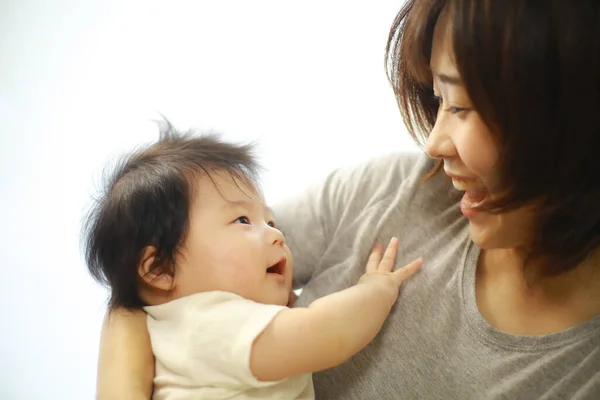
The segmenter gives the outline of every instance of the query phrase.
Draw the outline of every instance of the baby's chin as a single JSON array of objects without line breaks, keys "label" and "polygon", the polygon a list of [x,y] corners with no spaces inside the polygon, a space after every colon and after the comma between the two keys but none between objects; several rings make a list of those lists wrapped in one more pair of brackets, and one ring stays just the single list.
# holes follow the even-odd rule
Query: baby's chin
[{"label": "baby's chin", "polygon": [[279,294],[275,297],[272,298],[270,303],[269,304],[277,305],[282,306],[287,306],[287,305],[289,301],[289,291],[285,293]]}]

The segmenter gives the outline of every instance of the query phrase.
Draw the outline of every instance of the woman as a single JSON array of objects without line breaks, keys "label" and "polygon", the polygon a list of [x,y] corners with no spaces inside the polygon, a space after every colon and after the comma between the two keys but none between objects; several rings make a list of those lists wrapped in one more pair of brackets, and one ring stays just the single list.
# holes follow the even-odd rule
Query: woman
[{"label": "woman", "polygon": [[[387,50],[388,72],[408,128],[416,139],[424,141],[427,155],[394,155],[380,158],[351,171],[336,171],[322,184],[274,209],[296,258],[296,285],[304,287],[298,306],[356,283],[372,244],[394,236],[400,237],[399,264],[424,255],[424,269],[404,285],[401,295],[382,332],[368,347],[343,365],[314,375],[317,399],[471,398],[568,398],[583,399],[600,398],[600,170],[595,162],[600,144],[600,4],[595,0],[573,2],[520,0],[411,0],[401,10],[391,30]],[[142,315],[115,314],[104,326],[99,369],[99,396],[109,398],[111,390],[127,398],[150,398],[153,362]]]}]

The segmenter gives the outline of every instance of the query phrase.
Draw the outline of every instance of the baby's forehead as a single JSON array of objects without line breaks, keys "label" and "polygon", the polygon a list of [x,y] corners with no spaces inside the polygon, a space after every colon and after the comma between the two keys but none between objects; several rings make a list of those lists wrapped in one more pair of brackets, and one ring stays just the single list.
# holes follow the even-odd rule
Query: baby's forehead
[{"label": "baby's forehead", "polygon": [[206,199],[206,195],[209,195],[217,200],[225,206],[234,207],[263,208],[272,214],[265,201],[264,195],[259,186],[249,179],[241,179],[230,174],[218,172],[213,174],[198,177],[197,195]]},{"label": "baby's forehead", "polygon": [[223,203],[225,209],[232,210],[247,211],[251,213],[256,212],[262,213],[266,218],[275,218],[270,207],[269,208],[260,193],[248,193],[239,191],[241,192],[231,197],[222,196]]},{"label": "baby's forehead", "polygon": [[233,209],[244,209],[250,211],[262,211],[265,215],[273,217],[273,213],[271,209],[267,206],[265,202],[261,201],[257,201],[249,199],[243,200],[238,200],[224,199],[226,203],[228,208]]}]

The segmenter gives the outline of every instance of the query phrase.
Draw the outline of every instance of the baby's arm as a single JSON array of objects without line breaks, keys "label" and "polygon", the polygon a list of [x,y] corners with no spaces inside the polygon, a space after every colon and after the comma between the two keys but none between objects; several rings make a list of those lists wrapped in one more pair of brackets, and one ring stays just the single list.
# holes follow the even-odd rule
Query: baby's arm
[{"label": "baby's arm", "polygon": [[252,348],[250,367],[254,376],[263,381],[273,381],[300,374],[314,372],[338,365],[365,347],[378,333],[397,298],[400,284],[417,271],[423,261],[419,259],[392,273],[398,244],[394,237],[381,259],[382,248],[376,246],[370,257],[366,268],[366,272],[355,286],[319,299],[310,304],[307,308],[288,309],[281,311],[256,339]]}]

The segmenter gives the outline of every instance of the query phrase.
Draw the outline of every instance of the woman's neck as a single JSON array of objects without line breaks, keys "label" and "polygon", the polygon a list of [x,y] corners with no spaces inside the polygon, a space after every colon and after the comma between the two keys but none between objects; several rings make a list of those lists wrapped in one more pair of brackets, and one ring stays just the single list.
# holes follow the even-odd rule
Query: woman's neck
[{"label": "woman's neck", "polygon": [[[482,250],[478,263],[476,279],[476,295],[481,314],[494,326],[510,333],[526,335],[540,335],[560,331],[582,323],[600,313],[600,264],[595,257],[566,273],[555,276],[541,276],[537,274],[531,274],[523,267],[527,253],[519,249],[494,249],[492,250]],[[535,264],[527,267],[536,269]]]}]

